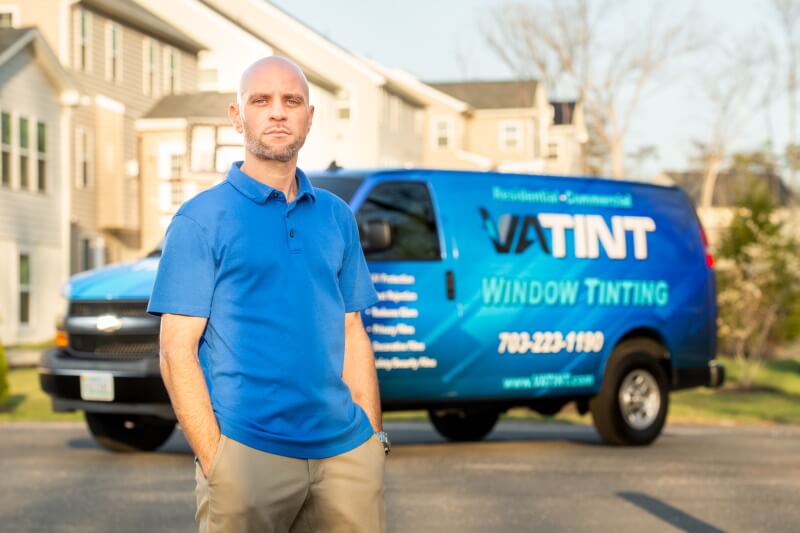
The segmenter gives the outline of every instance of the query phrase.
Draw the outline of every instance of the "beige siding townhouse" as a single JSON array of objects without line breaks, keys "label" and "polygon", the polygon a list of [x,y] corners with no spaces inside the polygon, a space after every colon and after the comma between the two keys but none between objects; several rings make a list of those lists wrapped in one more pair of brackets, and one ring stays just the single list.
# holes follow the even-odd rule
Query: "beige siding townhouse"
[{"label": "beige siding townhouse", "polygon": [[139,136],[142,194],[143,201],[141,226],[143,251],[151,250],[160,242],[173,215],[181,204],[199,192],[212,186],[223,179],[232,162],[243,159],[244,150],[241,137],[231,125],[227,115],[227,106],[237,98],[234,92],[225,93],[212,91],[165,97],[143,117],[137,121],[137,131]]},{"label": "beige siding townhouse", "polygon": [[749,194],[759,191],[768,196],[775,206],[775,217],[781,221],[789,234],[800,235],[800,196],[786,184],[779,174],[768,171],[755,175],[733,169],[720,171],[715,182],[710,206],[702,206],[703,173],[699,171],[663,172],[654,177],[654,182],[680,186],[692,200],[711,246],[715,247],[719,245],[724,234],[729,227],[735,215],[738,203]]},{"label": "beige siding townhouse", "polygon": [[59,293],[68,275],[68,208],[69,168],[66,153],[67,143],[63,142],[64,119],[77,99],[75,86],[42,36],[35,28],[8,29],[0,29],[0,258],[0,338],[4,344],[40,341],[52,336],[55,320],[60,310]]},{"label": "beige siding townhouse", "polygon": [[316,108],[313,127],[299,161],[303,168],[324,168],[334,161],[339,165],[350,167],[403,166],[419,165],[422,161],[422,119],[423,103],[414,94],[395,84],[360,58],[341,48],[270,3],[262,0],[174,0],[167,2],[156,0],[136,0],[187,34],[204,43],[208,49],[199,55],[203,89],[225,92],[235,91],[239,74],[246,65],[261,56],[275,54],[286,56],[297,62],[306,73],[311,84],[311,99]]},{"label": "beige siding townhouse", "polygon": [[175,98],[165,97],[137,122],[141,151],[142,222],[142,252],[150,249],[159,241],[175,209],[187,198],[223,179],[231,162],[243,157],[242,141],[229,124],[226,106],[234,100],[241,71],[254,60],[272,54],[284,55],[297,62],[309,78],[311,103],[315,106],[314,124],[298,162],[303,169],[325,168],[334,163],[346,167],[418,166],[422,164],[425,112],[430,100],[417,90],[384,75],[368,62],[343,50],[268,3],[257,0],[233,0],[226,2],[175,0],[167,3],[154,0],[136,1],[205,46],[199,55],[199,92]]},{"label": "beige siding townhouse", "polygon": [[472,82],[432,83],[432,87],[468,105],[470,110],[457,116],[446,111],[430,113],[425,146],[425,165],[438,167],[479,168],[509,171],[580,175],[583,171],[583,147],[587,139],[581,106],[572,102],[548,102],[544,84],[536,81],[476,81]]},{"label": "beige siding townhouse", "polygon": [[[207,3],[196,0],[173,0],[169,2],[158,0],[136,0],[142,5],[190,36],[204,44],[206,49],[200,52],[198,60],[198,89],[205,93],[231,93],[237,91],[240,76],[243,70],[257,59],[275,54],[290,55],[276,47],[272,40],[268,40],[244,28]],[[310,87],[310,98],[316,109],[313,129],[301,154],[301,165],[305,167],[317,167],[326,166],[336,158],[336,136],[338,105],[337,95],[343,87],[305,67]]]},{"label": "beige siding townhouse", "polygon": [[80,106],[72,116],[69,134],[69,149],[72,160],[71,193],[71,271],[76,272],[112,261],[126,260],[137,256],[141,251],[139,162],[134,123],[164,95],[195,91],[197,86],[197,54],[203,46],[132,0],[0,0],[0,12],[10,11],[15,23],[37,26],[62,63],[78,83],[81,94]]}]

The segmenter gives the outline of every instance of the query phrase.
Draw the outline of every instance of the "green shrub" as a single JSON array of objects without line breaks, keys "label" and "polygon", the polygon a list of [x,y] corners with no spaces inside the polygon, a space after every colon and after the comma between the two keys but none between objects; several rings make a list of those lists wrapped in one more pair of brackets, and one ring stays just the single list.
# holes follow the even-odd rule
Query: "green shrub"
[{"label": "green shrub", "polygon": [[8,395],[9,391],[8,372],[8,367],[2,343],[0,343],[0,401],[4,400]]}]

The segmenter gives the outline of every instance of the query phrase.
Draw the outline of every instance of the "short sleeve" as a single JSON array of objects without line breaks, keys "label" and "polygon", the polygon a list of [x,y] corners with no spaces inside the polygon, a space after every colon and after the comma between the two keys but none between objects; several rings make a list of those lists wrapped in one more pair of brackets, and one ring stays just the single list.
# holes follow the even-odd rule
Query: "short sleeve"
[{"label": "short sleeve", "polygon": [[165,313],[205,317],[209,317],[215,281],[215,265],[210,245],[201,227],[192,219],[183,215],[176,215],[172,220],[167,230],[155,282],[147,310],[149,314],[160,316]]},{"label": "short sleeve", "polygon": [[373,305],[380,300],[375,290],[363,251],[361,246],[357,224],[352,213],[348,208],[344,224],[346,229],[346,247],[343,261],[339,276],[339,285],[345,306],[345,312],[357,311]]}]

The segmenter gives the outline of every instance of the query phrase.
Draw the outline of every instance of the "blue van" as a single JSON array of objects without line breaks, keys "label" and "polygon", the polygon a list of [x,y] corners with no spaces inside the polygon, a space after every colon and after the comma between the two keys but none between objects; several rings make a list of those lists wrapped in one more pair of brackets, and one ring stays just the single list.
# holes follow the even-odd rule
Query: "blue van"
[{"label": "blue van", "polygon": [[[362,244],[380,301],[361,315],[373,346],[384,410],[425,409],[437,431],[450,440],[477,440],[486,436],[507,409],[521,405],[552,416],[572,401],[580,413],[590,412],[601,439],[611,444],[644,445],[655,441],[664,426],[671,391],[698,386],[718,387],[724,382],[724,367],[714,360],[716,344],[716,300],[713,264],[702,229],[687,195],[679,188],[601,179],[419,169],[356,171],[338,169],[309,175],[314,185],[332,191],[350,204],[358,220]],[[159,375],[158,354],[159,319],[144,312],[158,265],[158,249],[144,259],[74,276],[68,286],[69,307],[57,335],[59,347],[44,353],[39,375],[43,389],[52,396],[55,410],[84,410],[90,431],[102,445],[115,450],[152,450],[163,444],[175,427],[175,417]]]}]

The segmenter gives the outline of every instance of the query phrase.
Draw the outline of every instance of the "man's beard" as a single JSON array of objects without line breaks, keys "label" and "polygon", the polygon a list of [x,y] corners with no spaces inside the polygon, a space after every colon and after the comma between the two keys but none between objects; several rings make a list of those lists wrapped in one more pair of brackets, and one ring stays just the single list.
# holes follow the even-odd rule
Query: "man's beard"
[{"label": "man's beard", "polygon": [[288,145],[277,147],[268,146],[261,142],[259,136],[251,135],[250,131],[245,126],[245,141],[246,149],[257,158],[261,160],[270,161],[288,162],[296,156],[304,144],[306,137],[305,135],[298,137],[295,141]]}]

